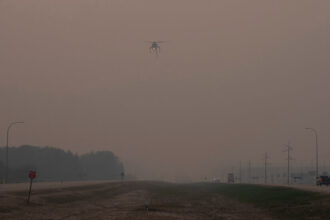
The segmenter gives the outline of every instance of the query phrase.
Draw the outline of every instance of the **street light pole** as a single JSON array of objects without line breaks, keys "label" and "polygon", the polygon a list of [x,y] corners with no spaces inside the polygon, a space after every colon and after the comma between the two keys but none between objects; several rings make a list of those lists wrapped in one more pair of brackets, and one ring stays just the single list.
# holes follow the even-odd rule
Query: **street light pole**
[{"label": "street light pole", "polygon": [[9,146],[8,148],[9,140],[9,133],[10,129],[13,125],[18,124],[25,123],[23,122],[14,122],[10,123],[7,129],[6,144],[6,162],[5,177],[5,183],[8,183],[8,175],[9,165],[8,154],[9,148],[8,150]]},{"label": "street light pole", "polygon": [[318,178],[318,136],[317,131],[313,128],[305,128],[306,130],[310,130],[314,132],[315,136],[316,150],[316,178]]}]

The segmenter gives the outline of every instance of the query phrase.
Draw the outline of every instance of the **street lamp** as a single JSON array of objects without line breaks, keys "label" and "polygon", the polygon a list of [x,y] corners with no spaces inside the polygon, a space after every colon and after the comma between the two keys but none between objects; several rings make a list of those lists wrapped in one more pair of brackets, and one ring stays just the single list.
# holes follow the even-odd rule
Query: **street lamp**
[{"label": "street lamp", "polygon": [[307,130],[311,130],[313,133],[314,131],[316,143],[316,178],[318,178],[318,136],[317,131],[313,128],[304,128]]},{"label": "street lamp", "polygon": [[8,183],[8,170],[9,166],[7,165],[9,164],[8,161],[9,163],[8,156],[8,152],[9,148],[8,150],[9,138],[9,133],[10,129],[13,125],[18,124],[24,123],[25,122],[20,122],[20,121],[18,122],[14,122],[10,123],[7,129],[6,144],[6,163],[5,178],[5,183]]}]

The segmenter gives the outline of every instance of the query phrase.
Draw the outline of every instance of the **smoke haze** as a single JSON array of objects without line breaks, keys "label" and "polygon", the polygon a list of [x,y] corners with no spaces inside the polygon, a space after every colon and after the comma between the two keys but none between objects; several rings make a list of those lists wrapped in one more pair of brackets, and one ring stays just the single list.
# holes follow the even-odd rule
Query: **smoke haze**
[{"label": "smoke haze", "polygon": [[[318,130],[320,138],[320,162],[330,158],[330,102],[330,61],[330,2],[325,0],[312,1],[308,0],[274,1],[256,0],[209,0],[205,1],[189,0],[170,1],[150,0],[1,0],[0,6],[0,144],[4,145],[6,128],[11,121],[25,121],[24,125],[18,125],[12,128],[10,136],[10,145],[31,144],[41,146],[53,146],[79,153],[100,150],[111,150],[122,159],[130,172],[145,178],[179,178],[198,179],[206,175],[214,175],[222,165],[236,166],[241,159],[244,163],[250,159],[256,164],[261,163],[264,152],[269,152],[273,164],[285,162],[284,145],[290,139],[293,146],[296,163],[304,162],[312,164],[314,157],[314,136],[304,127],[312,127]],[[157,58],[148,52],[150,45],[145,41],[166,40],[161,46],[161,55]]]}]

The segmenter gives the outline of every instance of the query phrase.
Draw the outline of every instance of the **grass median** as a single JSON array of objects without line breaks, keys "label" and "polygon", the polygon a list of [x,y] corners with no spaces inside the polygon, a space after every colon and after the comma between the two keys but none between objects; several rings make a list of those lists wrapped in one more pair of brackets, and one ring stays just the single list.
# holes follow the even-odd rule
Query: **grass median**
[{"label": "grass median", "polygon": [[238,200],[239,202],[248,204],[263,210],[272,216],[282,219],[330,219],[330,195],[316,192],[305,191],[297,189],[286,187],[245,184],[229,184],[207,183],[200,183],[196,184],[175,184],[169,187],[159,188],[156,190],[158,193],[170,195],[178,195],[190,197],[194,195],[197,191],[201,192],[205,195],[220,195],[231,199]]}]

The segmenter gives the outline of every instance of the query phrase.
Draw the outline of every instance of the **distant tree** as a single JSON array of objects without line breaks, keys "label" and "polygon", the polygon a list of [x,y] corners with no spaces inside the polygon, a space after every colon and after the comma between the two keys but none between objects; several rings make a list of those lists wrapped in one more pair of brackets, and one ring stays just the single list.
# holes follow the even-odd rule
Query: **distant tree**
[{"label": "distant tree", "polygon": [[81,156],[81,160],[83,169],[86,174],[86,178],[89,179],[120,179],[121,177],[121,173],[122,173],[124,169],[122,164],[119,160],[112,152],[108,151],[101,151],[99,152],[92,152]]},{"label": "distant tree", "polygon": [[[51,181],[96,180],[119,179],[120,173],[123,169],[123,165],[119,160],[112,152],[106,151],[86,154],[79,157],[77,154],[74,154],[70,151],[65,151],[61,149],[50,147],[40,147],[24,145],[19,147],[9,147],[9,175],[8,177],[10,182],[22,182],[26,181],[29,170],[37,170],[37,181]],[[4,164],[5,148],[0,148],[0,178],[3,179],[5,170]]]}]

